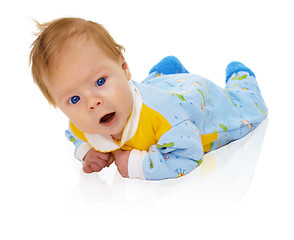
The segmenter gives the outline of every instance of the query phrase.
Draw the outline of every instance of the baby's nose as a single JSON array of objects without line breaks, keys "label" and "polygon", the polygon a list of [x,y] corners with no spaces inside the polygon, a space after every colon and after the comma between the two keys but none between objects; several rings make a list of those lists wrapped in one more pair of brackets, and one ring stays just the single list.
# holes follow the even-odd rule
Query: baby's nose
[{"label": "baby's nose", "polygon": [[93,98],[89,100],[88,105],[89,110],[95,110],[100,104],[101,106],[102,100],[100,98]]},{"label": "baby's nose", "polygon": [[97,102],[96,105],[90,106],[91,107],[88,109],[93,110],[97,107],[96,106],[100,105],[100,102]]}]

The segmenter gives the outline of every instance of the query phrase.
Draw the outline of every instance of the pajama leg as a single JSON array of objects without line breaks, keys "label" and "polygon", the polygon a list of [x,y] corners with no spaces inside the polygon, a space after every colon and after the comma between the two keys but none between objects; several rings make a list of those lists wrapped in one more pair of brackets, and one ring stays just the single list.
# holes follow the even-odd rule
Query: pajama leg
[{"label": "pajama leg", "polygon": [[234,73],[239,73],[237,72],[243,71],[248,72],[251,76],[255,77],[254,73],[247,67],[241,63],[236,61],[229,63],[226,70],[226,83],[227,83],[229,79]]},{"label": "pajama leg", "polygon": [[252,119],[255,123],[259,123],[266,118],[267,114],[267,108],[261,95],[261,93],[256,80],[255,75],[248,67],[239,62],[233,62],[228,65],[226,72],[226,93],[230,98],[235,107],[239,109],[241,116],[245,119]]},{"label": "pajama leg", "polygon": [[226,73],[226,89],[235,89],[239,92],[240,91],[251,91],[257,94],[261,97],[259,88],[256,80],[255,75],[250,69],[241,63],[239,62],[232,62],[227,66]]}]

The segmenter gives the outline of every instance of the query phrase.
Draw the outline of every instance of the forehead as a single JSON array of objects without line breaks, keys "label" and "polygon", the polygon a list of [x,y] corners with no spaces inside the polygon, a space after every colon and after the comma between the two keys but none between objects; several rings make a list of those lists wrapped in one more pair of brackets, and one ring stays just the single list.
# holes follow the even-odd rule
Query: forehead
[{"label": "forehead", "polygon": [[93,67],[97,68],[97,66],[101,66],[109,64],[111,60],[110,56],[93,40],[85,37],[84,35],[79,37],[75,37],[71,39],[66,40],[61,48],[57,51],[55,53],[52,57],[49,64],[50,66],[49,70],[50,74],[50,79],[54,80],[55,76],[65,71],[70,72],[75,72],[83,70],[84,71],[89,70]]},{"label": "forehead", "polygon": [[88,38],[82,37],[78,37],[76,38],[70,39],[64,42],[63,46],[54,57],[51,64],[50,71],[47,84],[50,85],[48,88],[56,92],[62,91],[62,89],[71,89],[77,83],[81,81],[88,80],[94,78],[101,72],[105,70],[111,70],[115,69],[115,64],[119,61],[115,61],[100,47],[98,45],[94,40]]},{"label": "forehead", "polygon": [[97,57],[106,59],[108,57],[103,50],[93,39],[89,38],[85,35],[80,35],[82,36],[76,36],[66,40],[60,47],[56,49],[56,51],[52,54],[52,58],[50,59],[49,64],[51,66],[52,70],[54,70],[58,69],[61,65],[65,63],[72,62],[75,60],[82,61],[91,58]]}]

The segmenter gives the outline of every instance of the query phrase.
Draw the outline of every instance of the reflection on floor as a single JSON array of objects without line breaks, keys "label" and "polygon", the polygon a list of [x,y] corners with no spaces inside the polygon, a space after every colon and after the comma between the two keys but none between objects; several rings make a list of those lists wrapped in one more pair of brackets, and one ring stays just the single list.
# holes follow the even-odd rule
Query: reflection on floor
[{"label": "reflection on floor", "polygon": [[114,164],[110,167],[97,174],[92,174],[88,175],[81,172],[79,184],[73,188],[72,195],[73,201],[78,201],[78,199],[87,204],[97,204],[105,202],[119,206],[155,206],[160,207],[168,202],[175,207],[179,207],[187,204],[196,206],[199,204],[209,207],[213,206],[217,208],[233,206],[245,193],[253,177],[264,137],[268,124],[268,120],[265,120],[261,125],[252,132],[243,138],[215,151],[209,153],[205,155],[202,165],[184,177],[177,179],[172,179],[161,181],[148,181],[124,179],[119,175]]}]

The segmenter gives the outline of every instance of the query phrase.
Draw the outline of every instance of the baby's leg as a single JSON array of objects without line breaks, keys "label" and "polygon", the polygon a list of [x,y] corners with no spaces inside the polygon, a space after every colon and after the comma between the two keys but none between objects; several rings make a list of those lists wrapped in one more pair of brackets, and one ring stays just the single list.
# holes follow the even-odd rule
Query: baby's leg
[{"label": "baby's leg", "polygon": [[225,89],[235,107],[239,108],[241,116],[251,118],[259,115],[259,119],[264,119],[267,115],[267,109],[263,99],[258,85],[256,80],[255,75],[248,67],[239,62],[232,62],[227,66],[226,73],[226,87]]},{"label": "baby's leg", "polygon": [[230,78],[234,73],[239,73],[237,72],[243,71],[248,72],[251,76],[255,77],[255,74],[247,67],[241,63],[239,62],[235,61],[228,64],[226,71],[226,84]]},{"label": "baby's leg", "polygon": [[232,62],[227,66],[226,73],[226,89],[236,89],[241,91],[242,90],[247,90],[252,91],[259,94],[260,96],[260,91],[256,80],[255,75],[250,69],[241,63],[239,62]]}]

